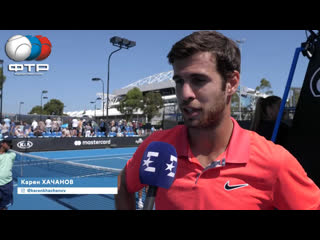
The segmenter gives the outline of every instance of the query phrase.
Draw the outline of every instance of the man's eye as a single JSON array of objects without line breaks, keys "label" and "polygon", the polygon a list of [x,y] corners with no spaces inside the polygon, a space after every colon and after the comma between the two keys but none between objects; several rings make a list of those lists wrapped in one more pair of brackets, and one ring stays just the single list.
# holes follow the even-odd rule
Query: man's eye
[{"label": "man's eye", "polygon": [[195,85],[202,85],[206,83],[206,80],[205,79],[197,78],[196,79],[192,79],[192,83]]},{"label": "man's eye", "polygon": [[179,85],[183,83],[183,80],[181,79],[178,79],[174,80],[177,86],[178,85]]}]

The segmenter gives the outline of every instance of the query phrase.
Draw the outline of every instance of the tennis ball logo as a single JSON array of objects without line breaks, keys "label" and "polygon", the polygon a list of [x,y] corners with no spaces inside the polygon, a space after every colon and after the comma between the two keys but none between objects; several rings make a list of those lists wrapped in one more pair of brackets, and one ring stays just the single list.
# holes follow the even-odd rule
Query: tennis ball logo
[{"label": "tennis ball logo", "polygon": [[15,61],[21,61],[28,60],[26,61],[35,60],[39,61],[46,59],[50,55],[52,46],[51,43],[47,37],[43,37],[42,35],[38,35],[34,36],[30,35],[22,36],[24,35],[16,35],[7,40],[6,47],[5,46],[7,56],[11,59]]},{"label": "tennis ball logo", "polygon": [[47,58],[50,55],[51,51],[52,45],[48,38],[41,35],[36,35],[35,37],[40,40],[41,46],[41,51],[39,55],[36,59],[36,60],[40,61],[38,60],[43,60]]},{"label": "tennis ball logo", "polygon": [[15,35],[8,40],[6,44],[6,50],[7,56],[11,59],[15,61],[22,61],[26,59],[30,56],[32,47],[31,43],[27,37],[20,35]]}]

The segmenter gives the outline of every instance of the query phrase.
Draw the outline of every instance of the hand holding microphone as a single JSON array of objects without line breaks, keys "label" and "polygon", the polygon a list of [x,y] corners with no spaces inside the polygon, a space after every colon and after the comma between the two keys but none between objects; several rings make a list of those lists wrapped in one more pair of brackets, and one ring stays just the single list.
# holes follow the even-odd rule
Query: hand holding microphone
[{"label": "hand holding microphone", "polygon": [[155,141],[150,143],[146,149],[142,158],[140,166],[139,175],[141,183],[149,185],[149,189],[146,198],[143,210],[152,210],[158,187],[169,189],[173,183],[177,167],[177,154],[175,148],[170,144],[163,142],[159,142]]}]

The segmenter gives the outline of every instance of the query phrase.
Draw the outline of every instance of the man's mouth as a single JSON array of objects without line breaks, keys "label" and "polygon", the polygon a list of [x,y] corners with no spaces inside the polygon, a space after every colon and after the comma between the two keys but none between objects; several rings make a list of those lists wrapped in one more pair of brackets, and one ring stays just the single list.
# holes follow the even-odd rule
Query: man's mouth
[{"label": "man's mouth", "polygon": [[200,113],[200,109],[196,108],[188,107],[183,107],[183,112],[186,117],[190,118],[198,116]]}]

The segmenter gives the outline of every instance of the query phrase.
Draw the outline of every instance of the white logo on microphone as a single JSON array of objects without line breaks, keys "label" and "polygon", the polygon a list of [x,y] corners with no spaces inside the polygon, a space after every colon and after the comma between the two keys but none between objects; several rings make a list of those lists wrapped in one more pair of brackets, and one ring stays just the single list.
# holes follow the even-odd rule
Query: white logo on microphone
[{"label": "white logo on microphone", "polygon": [[166,164],[167,166],[168,167],[164,170],[168,170],[171,172],[166,175],[170,177],[175,177],[175,173],[173,172],[172,171],[173,167],[174,169],[173,163],[174,161],[177,162],[177,157],[176,157],[172,155],[169,156],[171,156],[170,159],[171,163],[170,164]]},{"label": "white logo on microphone", "polygon": [[[144,169],[144,171],[151,172],[155,172],[156,170],[156,168],[154,167],[150,167],[149,164],[155,161],[150,161],[151,157],[157,157],[159,156],[159,152],[148,152],[146,160],[142,160],[144,161],[143,166],[147,166],[148,167]],[[169,170],[170,172],[166,175],[170,177],[175,177],[175,173],[171,171],[175,166],[174,167],[173,162],[177,162],[177,157],[170,155],[170,159],[171,163],[170,164],[166,164],[167,166],[168,167],[164,170]]]},{"label": "white logo on microphone", "polygon": [[157,157],[159,156],[159,152],[148,152],[147,157],[149,157],[145,160],[143,160],[144,162],[143,166],[147,165],[145,166],[147,166],[146,170],[145,168],[144,171],[151,172],[155,172],[156,168],[154,167],[149,167],[149,164],[153,162],[153,161],[150,160],[151,157]]}]

